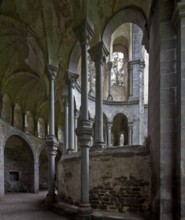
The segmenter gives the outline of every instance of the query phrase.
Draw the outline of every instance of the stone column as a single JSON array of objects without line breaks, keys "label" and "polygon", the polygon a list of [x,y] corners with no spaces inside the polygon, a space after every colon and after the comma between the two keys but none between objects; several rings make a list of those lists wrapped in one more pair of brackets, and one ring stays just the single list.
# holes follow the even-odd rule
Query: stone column
[{"label": "stone column", "polygon": [[55,202],[56,198],[55,191],[55,159],[57,152],[57,151],[59,144],[56,138],[55,133],[55,105],[54,86],[54,81],[56,76],[57,68],[54,67],[50,65],[48,65],[48,69],[49,87],[49,130],[48,135],[46,138],[46,148],[48,159],[48,171],[49,169],[48,178],[48,193],[46,199],[46,205],[48,206],[52,206],[53,202]]},{"label": "stone column", "polygon": [[133,64],[131,60],[128,64],[129,74],[129,96],[132,96],[133,94]]},{"label": "stone column", "polygon": [[39,193],[39,156],[37,152],[34,154],[34,190],[33,188],[34,193]]},{"label": "stone column", "polygon": [[108,147],[112,146],[112,142],[111,144],[112,140],[111,142],[111,136],[112,132],[111,131],[112,127],[112,123],[110,122],[108,122],[107,125],[108,141],[108,145],[107,143]]},{"label": "stone column", "polygon": [[96,74],[96,108],[95,127],[95,142],[93,147],[96,148],[100,148],[105,147],[105,145],[103,137],[103,104],[102,85],[102,74],[103,76],[102,66],[106,55],[107,57],[108,53],[108,52],[103,43],[104,42],[99,42],[99,43],[89,50],[89,52],[93,61],[95,62]]},{"label": "stone column", "polygon": [[108,79],[108,95],[107,100],[109,101],[113,101],[113,98],[111,92],[111,77],[112,63],[110,60],[107,64]]},{"label": "stone column", "polygon": [[64,128],[65,126],[64,133],[64,146],[65,150],[68,150],[68,142],[69,138],[68,131],[68,120],[69,122],[68,117],[68,97],[66,97],[63,99],[64,105]]},{"label": "stone column", "polygon": [[140,61],[139,64],[139,144],[141,144],[142,145],[144,141],[144,69],[145,65],[144,61]]},{"label": "stone column", "polygon": [[89,91],[89,95],[94,96],[93,86],[92,82],[93,78],[93,74],[92,70],[93,72],[92,67],[92,62],[90,56],[89,57],[89,65],[88,63],[89,67],[89,84],[90,88]]},{"label": "stone column", "polygon": [[128,139],[128,145],[132,145],[133,143],[133,122],[129,122],[128,125],[128,137],[129,141]]},{"label": "stone column", "polygon": [[88,113],[88,82],[87,59],[87,50],[88,44],[90,40],[93,35],[94,34],[91,26],[87,20],[83,20],[74,30],[80,42],[81,50],[81,105],[80,118],[80,122],[77,129],[76,130],[76,134],[78,135],[79,145],[81,148],[81,203],[79,207],[79,216],[83,219],[90,219],[90,215],[92,211],[91,207],[89,203],[89,148],[91,141],[92,132],[92,128],[90,124]]},{"label": "stone column", "polygon": [[75,136],[74,131],[74,100],[73,91],[74,85],[76,81],[76,80],[78,77],[78,75],[74,73],[68,71],[67,75],[68,85],[68,91],[69,97],[68,95],[69,101],[68,99],[69,105],[69,116],[68,133],[68,138],[69,136],[68,143],[68,151],[73,151],[74,149],[74,134]]},{"label": "stone column", "polygon": [[[76,130],[78,123],[78,121],[79,113],[77,109],[75,112],[75,115],[74,126],[75,130]],[[74,151],[77,152],[78,150],[78,139],[76,134],[74,134]]]}]

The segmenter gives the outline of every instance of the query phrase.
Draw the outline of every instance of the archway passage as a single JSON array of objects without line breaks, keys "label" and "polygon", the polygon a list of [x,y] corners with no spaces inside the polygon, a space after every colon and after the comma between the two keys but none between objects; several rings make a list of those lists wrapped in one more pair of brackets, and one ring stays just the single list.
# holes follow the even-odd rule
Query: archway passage
[{"label": "archway passage", "polygon": [[10,137],[9,138],[6,143],[4,153],[4,162],[5,184],[5,192],[33,192],[34,180],[34,160],[32,151],[30,147],[26,141],[20,137],[15,135],[14,135]]},{"label": "archway passage", "polygon": [[128,120],[126,116],[124,114],[120,113],[116,115],[113,120],[112,135],[113,133],[113,145],[116,146],[120,146],[127,145],[128,143]]}]

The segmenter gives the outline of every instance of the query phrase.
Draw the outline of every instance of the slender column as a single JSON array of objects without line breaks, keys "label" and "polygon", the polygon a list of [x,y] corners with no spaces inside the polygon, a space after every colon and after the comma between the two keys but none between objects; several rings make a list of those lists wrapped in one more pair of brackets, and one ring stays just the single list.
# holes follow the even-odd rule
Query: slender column
[{"label": "slender column", "polygon": [[112,124],[111,122],[107,123],[107,127],[108,141],[108,145],[107,143],[108,147],[112,146],[111,139],[111,135],[112,131],[111,133],[112,125]]},{"label": "slender column", "polygon": [[133,122],[129,122],[128,125],[128,130],[129,134],[127,135],[129,135],[129,139],[128,144],[131,145],[133,144]]},{"label": "slender column", "polygon": [[64,117],[65,115],[64,121],[65,119],[64,124],[65,124],[64,127],[65,125],[64,136],[64,146],[65,150],[68,150],[68,142],[69,138],[68,133],[68,99],[66,96],[64,99],[64,107],[65,105],[64,109],[65,107],[64,112]]},{"label": "slender column", "polygon": [[108,78],[108,95],[107,99],[108,101],[112,101],[113,99],[111,92],[111,75],[112,63],[110,60],[107,64]]},{"label": "slender column", "polygon": [[74,149],[74,99],[73,92],[74,84],[76,80],[78,77],[78,75],[70,72],[68,72],[68,83],[69,99],[69,123],[68,127],[69,131],[68,136],[69,137],[68,142],[68,151],[73,151]]},{"label": "slender column", "polygon": [[37,152],[36,152],[34,156],[34,190],[33,188],[34,193],[39,193],[39,156]]},{"label": "slender column", "polygon": [[46,205],[51,206],[53,202],[54,202],[56,198],[55,191],[55,159],[57,152],[57,151],[59,144],[56,138],[55,133],[55,106],[54,87],[54,82],[56,75],[57,69],[54,67],[50,65],[48,65],[48,69],[49,85],[49,92],[50,96],[49,103],[49,133],[46,139],[46,147],[48,158],[48,166],[49,170],[48,177],[48,193],[46,199]]},{"label": "slender column", "polygon": [[[77,153],[78,149],[78,139],[76,134],[74,134],[74,151],[76,151]],[[74,124],[76,130],[78,123],[78,121],[79,113],[77,109],[75,112],[75,117]]]},{"label": "slender column", "polygon": [[133,94],[133,63],[131,62],[130,61],[128,66],[129,68],[129,96],[132,96]]},{"label": "slender column", "polygon": [[89,50],[89,52],[93,61],[95,62],[96,72],[96,109],[95,128],[95,142],[93,147],[100,148],[105,147],[105,144],[103,138],[103,106],[102,87],[102,77],[103,73],[102,68],[103,62],[105,58],[108,54],[108,52],[103,43],[104,42],[99,42],[98,44]]},{"label": "slender column", "polygon": [[94,94],[92,80],[93,80],[93,76],[92,63],[90,56],[88,57],[89,59],[89,85],[90,87],[89,91],[89,95],[93,96]]},{"label": "slender column", "polygon": [[141,61],[139,64],[139,144],[143,144],[144,140],[144,69],[145,65],[144,61]]},{"label": "slender column", "polygon": [[80,118],[80,122],[77,129],[76,128],[76,133],[78,136],[79,141],[79,145],[81,148],[81,203],[79,209],[79,216],[86,219],[90,218],[90,214],[92,211],[91,207],[89,203],[89,148],[91,141],[92,132],[92,128],[90,125],[90,123],[88,115],[88,83],[87,60],[87,47],[90,39],[93,35],[93,31],[88,21],[84,20],[81,24],[77,26],[74,30],[80,42],[81,50],[81,105]]}]

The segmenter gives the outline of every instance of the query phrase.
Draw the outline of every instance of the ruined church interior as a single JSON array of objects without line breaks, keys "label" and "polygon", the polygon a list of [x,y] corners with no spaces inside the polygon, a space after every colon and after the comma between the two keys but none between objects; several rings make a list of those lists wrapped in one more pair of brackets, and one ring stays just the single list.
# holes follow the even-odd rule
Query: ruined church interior
[{"label": "ruined church interior", "polygon": [[125,219],[130,220],[185,220],[185,142],[185,0],[40,0],[0,0],[0,220],[24,219],[16,216],[25,211],[19,208],[15,218],[14,214],[3,212],[7,198],[13,198],[14,203],[24,195],[27,200],[38,197],[42,199],[41,205],[37,204],[38,211],[58,214],[47,218],[36,217],[30,213],[30,219],[95,220]]}]

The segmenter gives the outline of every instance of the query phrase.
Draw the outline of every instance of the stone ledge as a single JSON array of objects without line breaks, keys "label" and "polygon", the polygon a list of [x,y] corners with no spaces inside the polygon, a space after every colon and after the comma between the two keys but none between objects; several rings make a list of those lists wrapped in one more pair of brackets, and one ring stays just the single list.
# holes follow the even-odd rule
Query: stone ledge
[{"label": "stone ledge", "polygon": [[[124,145],[126,146],[116,147],[107,147],[100,149],[96,151],[91,151],[90,149],[90,158],[106,156],[104,157],[127,157],[142,156],[146,156],[150,154],[150,153],[146,146],[142,145]],[[75,152],[70,154],[67,154],[63,155],[63,160],[74,160],[75,158],[78,159],[82,156],[80,154],[80,150],[79,152]]]},{"label": "stone ledge", "polygon": [[92,214],[92,215],[91,219],[94,220],[144,220],[145,218],[141,216],[137,216],[128,214],[117,213],[113,212],[108,212],[98,211],[94,211]]},{"label": "stone ledge", "polygon": [[[149,218],[147,218],[142,216],[127,214],[113,212],[97,211],[93,211],[92,216],[91,214],[91,219],[94,220],[144,220]],[[53,207],[53,211],[59,214],[59,215],[71,217],[75,219],[76,216],[77,218],[78,208],[78,207],[74,205],[69,204],[64,202],[57,202]]]}]

